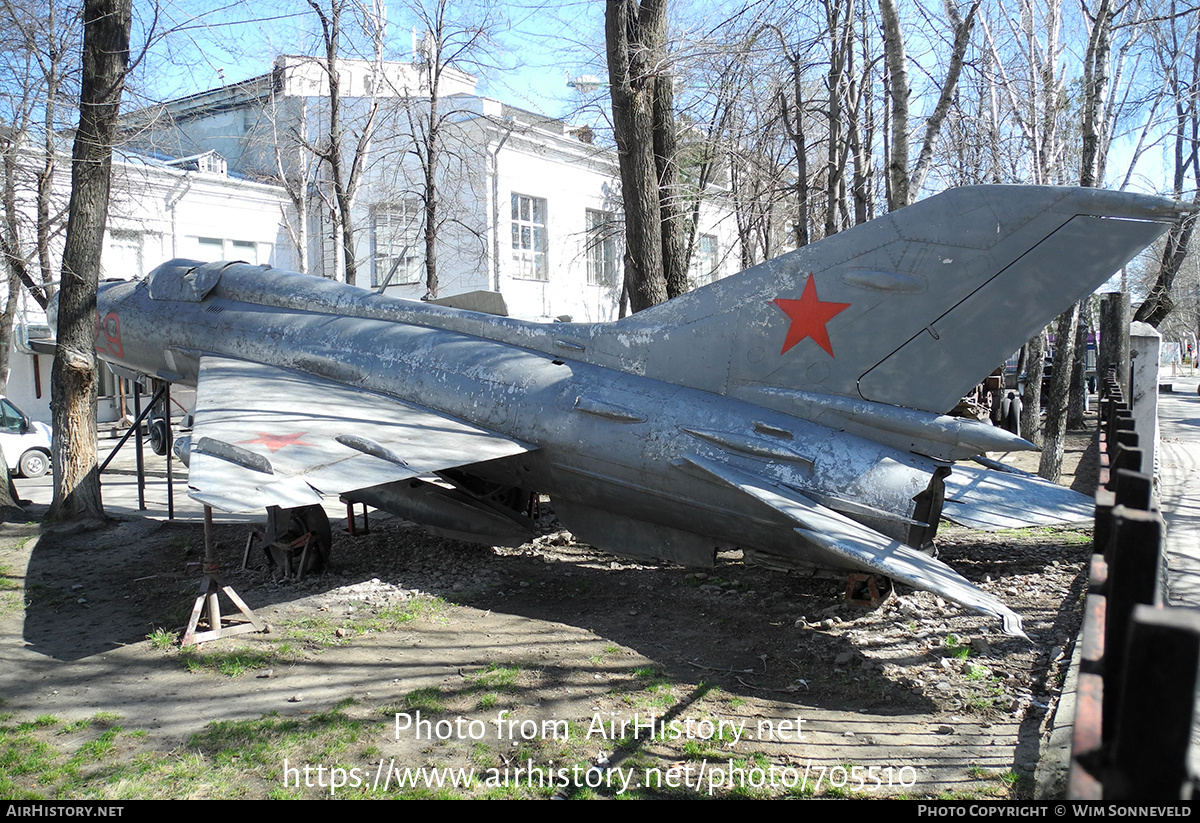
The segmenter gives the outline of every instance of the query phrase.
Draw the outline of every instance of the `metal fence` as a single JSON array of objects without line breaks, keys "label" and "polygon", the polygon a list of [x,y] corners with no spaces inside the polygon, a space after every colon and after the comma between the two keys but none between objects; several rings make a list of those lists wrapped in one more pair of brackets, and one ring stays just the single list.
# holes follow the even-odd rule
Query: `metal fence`
[{"label": "metal fence", "polygon": [[1127,402],[1111,370],[1102,382],[1100,413],[1100,488],[1096,495],[1094,545],[1084,619],[1068,798],[1098,800],[1195,799],[1197,782],[1189,761],[1198,664],[1200,660],[1200,610],[1166,606],[1166,562],[1163,521],[1154,495],[1151,475],[1141,472],[1143,455]]}]

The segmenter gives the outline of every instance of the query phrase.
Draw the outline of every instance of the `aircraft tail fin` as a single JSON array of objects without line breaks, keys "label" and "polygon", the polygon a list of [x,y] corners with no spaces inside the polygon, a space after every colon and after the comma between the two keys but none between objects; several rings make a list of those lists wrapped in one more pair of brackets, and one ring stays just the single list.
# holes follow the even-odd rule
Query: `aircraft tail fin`
[{"label": "aircraft tail fin", "polygon": [[1009,186],[981,186],[951,190],[812,244],[610,325],[591,342],[599,359],[632,363],[648,377],[735,396],[744,388],[800,389],[941,413],[1067,306],[1098,286],[1162,234],[1187,207],[1164,198],[1094,189]]}]

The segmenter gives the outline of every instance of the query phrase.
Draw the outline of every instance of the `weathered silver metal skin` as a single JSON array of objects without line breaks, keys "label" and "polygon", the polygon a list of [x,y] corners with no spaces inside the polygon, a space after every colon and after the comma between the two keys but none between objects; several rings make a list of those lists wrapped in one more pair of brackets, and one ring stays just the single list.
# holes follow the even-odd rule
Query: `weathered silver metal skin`
[{"label": "weathered silver metal skin", "polygon": [[[1182,210],[1171,200],[1103,191],[1020,187],[978,187],[950,191],[615,323],[546,325],[389,298],[327,280],[241,264],[170,261],[141,282],[104,284],[99,295],[98,354],[117,367],[199,386],[188,476],[192,497],[226,510],[302,506],[336,493],[423,521],[442,533],[500,543],[521,541],[531,533],[515,491],[548,492],[562,521],[582,539],[615,552],[711,566],[717,549],[738,546],[772,562],[878,572],[1002,619],[1006,632],[1021,633],[1019,616],[920,549],[930,545],[940,515],[949,463],[989,451],[1032,447],[1000,429],[943,414],[978,380],[1067,305],[1098,285],[1160,235]],[[970,494],[955,493],[955,512],[968,512]],[[973,516],[986,523],[986,505]]]}]

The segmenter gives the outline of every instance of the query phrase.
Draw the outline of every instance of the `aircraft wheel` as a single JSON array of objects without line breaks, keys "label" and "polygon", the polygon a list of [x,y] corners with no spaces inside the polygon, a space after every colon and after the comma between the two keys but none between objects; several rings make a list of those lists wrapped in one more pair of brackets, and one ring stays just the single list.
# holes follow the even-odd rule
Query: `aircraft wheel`
[{"label": "aircraft wheel", "polygon": [[991,423],[995,426],[1001,426],[1003,423],[1003,392],[998,390],[991,393],[990,414]]},{"label": "aircraft wheel", "polygon": [[19,461],[19,467],[21,475],[26,478],[35,478],[43,476],[49,470],[49,457],[43,452],[35,449],[31,449],[23,454]]},{"label": "aircraft wheel", "polygon": [[297,571],[303,552],[303,544],[293,549],[282,548],[280,544],[286,545],[311,532],[314,538],[302,574],[307,574],[321,571],[329,559],[332,540],[332,531],[327,515],[322,507],[316,504],[290,510],[290,520],[287,532],[279,536],[277,542],[269,548],[273,561],[282,568]]},{"label": "aircraft wheel", "polygon": [[165,421],[161,420],[152,420],[148,425],[148,429],[147,433],[150,446],[153,452],[157,455],[165,455],[167,452],[167,433]]}]

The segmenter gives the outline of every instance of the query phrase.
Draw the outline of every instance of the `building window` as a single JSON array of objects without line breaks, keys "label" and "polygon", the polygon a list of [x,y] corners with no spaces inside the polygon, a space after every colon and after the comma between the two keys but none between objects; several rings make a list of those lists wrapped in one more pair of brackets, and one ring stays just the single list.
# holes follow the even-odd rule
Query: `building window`
[{"label": "building window", "polygon": [[714,235],[700,234],[697,239],[690,264],[689,277],[694,288],[714,282],[719,277],[719,263],[717,239]]},{"label": "building window", "polygon": [[225,259],[224,246],[224,241],[219,238],[213,238],[201,237],[197,239],[197,245],[200,251],[200,259],[205,262],[210,262]]},{"label": "building window", "polygon": [[586,214],[587,236],[587,281],[589,285],[615,287],[618,282],[621,262],[617,216],[611,212],[587,209]]},{"label": "building window", "polygon": [[109,236],[109,243],[102,260],[102,269],[104,278],[139,279],[143,276],[143,242],[142,235],[134,232],[112,231]]},{"label": "building window", "polygon": [[253,242],[241,241],[231,241],[231,252],[234,259],[254,265],[259,265],[257,244]]},{"label": "building window", "polygon": [[544,281],[548,280],[546,200],[513,193],[511,197],[512,235],[513,259],[516,265],[516,277]]},{"label": "building window", "polygon": [[377,287],[385,283],[389,285],[409,285],[421,283],[424,279],[421,202],[414,198],[402,202],[375,206],[372,211],[372,239],[373,251],[371,277],[371,286]]},{"label": "building window", "polygon": [[[220,260],[241,262],[257,265],[261,262],[259,249],[260,244],[254,241],[241,241],[210,237],[196,237],[197,258],[204,262],[211,262]],[[269,261],[269,252],[265,258]]]}]

